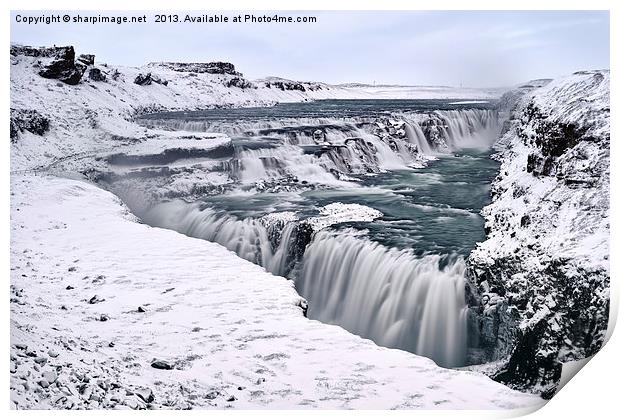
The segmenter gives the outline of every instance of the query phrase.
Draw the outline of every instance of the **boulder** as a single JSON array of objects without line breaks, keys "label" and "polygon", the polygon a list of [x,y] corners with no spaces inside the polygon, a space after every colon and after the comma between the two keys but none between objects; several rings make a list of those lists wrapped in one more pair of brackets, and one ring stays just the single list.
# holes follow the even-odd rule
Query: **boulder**
[{"label": "boulder", "polygon": [[134,392],[140,399],[146,403],[150,403],[154,401],[154,397],[153,393],[151,389],[146,387],[142,387],[134,390]]},{"label": "boulder", "polygon": [[79,83],[85,71],[87,66],[79,62],[75,62],[75,53],[73,47],[58,47],[54,57],[57,58],[44,67],[39,71],[39,75],[45,78],[52,79],[56,79],[70,85],[75,85]]},{"label": "boulder", "polygon": [[21,109],[17,109],[11,108],[10,113],[10,138],[13,143],[18,137],[20,132],[27,131],[37,135],[44,135],[49,129],[50,125],[50,121],[45,117],[35,110]]},{"label": "boulder", "polygon": [[91,66],[94,65],[95,59],[95,55],[89,54],[80,54],[77,59],[78,62],[87,66]]},{"label": "boulder", "polygon": [[106,74],[102,72],[99,68],[94,67],[89,70],[89,74],[88,75],[90,80],[97,81],[105,82],[106,80]]},{"label": "boulder", "polygon": [[172,364],[164,360],[155,359],[151,364],[151,368],[152,367],[156,369],[167,370],[172,370],[173,368]]},{"label": "boulder", "polygon": [[134,83],[143,86],[150,85],[154,82],[162,85],[167,86],[168,82],[160,78],[160,77],[149,72],[149,73],[145,74],[139,73],[134,80]]}]

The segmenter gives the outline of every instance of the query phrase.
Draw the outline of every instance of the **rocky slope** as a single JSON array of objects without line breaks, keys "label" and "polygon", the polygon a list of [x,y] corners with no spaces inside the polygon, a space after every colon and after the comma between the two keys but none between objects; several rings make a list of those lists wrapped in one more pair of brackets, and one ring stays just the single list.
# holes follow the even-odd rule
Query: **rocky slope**
[{"label": "rocky slope", "polygon": [[469,259],[470,272],[479,298],[479,345],[485,352],[485,360],[499,360],[494,378],[519,389],[537,390],[548,396],[552,395],[560,378],[562,363],[591,356],[602,346],[607,327],[609,307],[609,190],[610,137],[609,71],[589,71],[552,81],[528,86],[503,98],[505,104],[514,106],[505,133],[497,145],[501,167],[492,189],[492,204],[485,208],[487,239],[474,250]]}]

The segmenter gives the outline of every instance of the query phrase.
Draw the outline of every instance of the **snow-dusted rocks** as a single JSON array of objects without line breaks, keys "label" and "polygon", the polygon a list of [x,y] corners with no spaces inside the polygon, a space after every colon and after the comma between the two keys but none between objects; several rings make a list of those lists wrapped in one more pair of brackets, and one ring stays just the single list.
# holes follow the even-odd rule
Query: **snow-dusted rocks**
[{"label": "snow-dusted rocks", "polygon": [[226,74],[234,76],[243,76],[240,72],[236,71],[235,67],[232,63],[222,62],[193,63],[181,62],[159,62],[157,63],[149,63],[148,66],[166,68],[178,72],[200,73],[219,74]]},{"label": "snow-dusted rocks", "polygon": [[[61,178],[17,175],[12,177],[11,225],[11,405],[17,408],[438,408],[504,409],[534,407],[542,403],[538,397],[513,391],[480,374],[439,368],[431,360],[402,351],[385,349],[336,327],[307,319],[291,281],[270,274],[216,244],[140,224],[113,195],[86,183]],[[94,305],[85,301],[94,295],[106,299]],[[97,320],[103,312],[110,318],[104,323]],[[37,361],[40,356],[48,359],[43,367]],[[138,305],[148,308],[145,312],[135,311]]]},{"label": "snow-dusted rocks", "polygon": [[45,134],[49,129],[50,123],[48,119],[35,110],[21,109],[15,109],[11,108],[10,113],[10,137],[12,142],[16,141],[20,134],[25,131],[41,136]]},{"label": "snow-dusted rocks", "polygon": [[535,389],[551,396],[560,377],[561,363],[591,356],[601,347],[607,326],[609,305],[609,71],[582,72],[522,91],[522,99],[509,98],[507,102],[517,103],[508,130],[497,145],[502,166],[492,188],[493,203],[484,209],[488,238],[472,252],[469,260],[470,269],[481,299],[480,314],[481,344],[490,359],[507,359],[494,378],[521,389]]},{"label": "snow-dusted rocks", "polygon": [[366,206],[352,203],[346,204],[335,202],[327,205],[319,209],[320,216],[313,217],[307,220],[307,221],[315,232],[323,229],[329,226],[336,224],[348,222],[366,222],[374,220],[383,216],[381,212]]}]

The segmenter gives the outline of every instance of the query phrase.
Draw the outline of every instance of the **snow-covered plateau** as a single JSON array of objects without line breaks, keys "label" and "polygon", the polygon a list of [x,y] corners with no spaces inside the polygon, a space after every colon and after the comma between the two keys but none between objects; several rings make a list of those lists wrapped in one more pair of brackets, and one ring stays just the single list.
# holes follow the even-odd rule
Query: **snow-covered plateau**
[{"label": "snow-covered plateau", "polygon": [[[492,203],[484,209],[487,237],[467,259],[469,320],[479,327],[476,344],[479,367],[447,370],[424,356],[381,346],[337,326],[306,318],[307,304],[291,280],[275,275],[233,253],[229,247],[146,224],[135,215],[163,197],[172,211],[205,217],[196,207],[178,207],[184,198],[230,187],[233,174],[259,191],[277,188],[264,179],[287,168],[249,165],[277,160],[251,149],[242,151],[236,166],[217,161],[236,148],[229,127],[160,127],[136,122],[139,116],[155,112],[260,106],[327,99],[443,98],[474,105],[498,99],[498,91],[426,87],[339,85],[274,78],[249,81],[230,63],[152,63],[138,69],[100,64],[89,54],[76,55],[72,47],[37,48],[11,45],[11,408],[329,408],[530,409],[541,405],[540,391],[552,394],[562,363],[592,355],[600,347],[606,326],[608,305],[609,71],[584,72],[547,83],[541,80],[503,96],[499,107],[511,113],[497,146],[501,169],[492,187]],[[290,183],[304,188],[313,182],[350,187],[363,172],[380,174],[385,168],[424,167],[436,150],[449,150],[473,129],[495,134],[498,119],[495,110],[441,112],[357,122],[331,134],[318,130],[300,134],[313,143],[313,154],[302,154],[287,146],[274,151],[303,170]],[[381,211],[364,205],[334,202],[321,207],[317,216],[306,219],[310,234],[342,221],[369,222],[382,217]],[[258,222],[262,229],[298,222],[295,211],[266,213]],[[364,245],[352,238],[346,245],[352,252]],[[465,269],[461,259],[454,274],[461,279]],[[375,246],[373,257],[392,252]],[[267,126],[279,136],[284,127]],[[143,181],[143,190],[135,190],[135,180]],[[327,231],[319,239],[331,241]]]}]

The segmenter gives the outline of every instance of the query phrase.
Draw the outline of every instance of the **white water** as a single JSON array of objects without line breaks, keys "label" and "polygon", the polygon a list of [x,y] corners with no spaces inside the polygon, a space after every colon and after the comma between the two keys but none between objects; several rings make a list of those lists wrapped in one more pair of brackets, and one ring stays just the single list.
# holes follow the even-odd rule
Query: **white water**
[{"label": "white water", "polygon": [[257,221],[250,219],[240,220],[234,217],[218,214],[210,209],[201,209],[197,204],[188,204],[180,200],[176,200],[155,205],[140,217],[151,226],[171,229],[189,236],[203,239],[221,244],[241,257],[254,263],[265,266],[269,264],[273,255],[266,228]]},{"label": "white water", "polygon": [[309,302],[309,316],[327,323],[339,325],[352,332],[371,339],[381,345],[404,349],[432,358],[439,365],[451,367],[460,366],[465,362],[467,341],[467,307],[464,294],[465,286],[465,263],[461,258],[442,269],[439,268],[439,256],[416,257],[407,252],[390,249],[364,239],[349,235],[319,232],[307,249],[303,261],[303,268],[295,282],[298,290]]},{"label": "white water", "polygon": [[405,126],[406,134],[408,138],[411,143],[417,146],[419,151],[424,154],[429,155],[433,153],[432,148],[429,144],[422,130],[419,125],[416,121],[405,121]]},{"label": "white water", "polygon": [[314,184],[319,184],[335,186],[351,186],[348,182],[339,181],[332,173],[327,170],[331,162],[317,157],[311,154],[304,154],[300,148],[288,145],[276,148],[249,150],[245,150],[238,153],[237,157],[239,164],[236,176],[242,183],[249,184],[255,183],[261,180],[276,179],[287,176],[295,177],[299,180]]},{"label": "white water", "polygon": [[473,109],[472,110],[446,111],[436,111],[445,124],[442,128],[445,137],[451,150],[456,150],[464,148],[471,148],[488,149],[498,137],[501,127],[496,111]]}]

